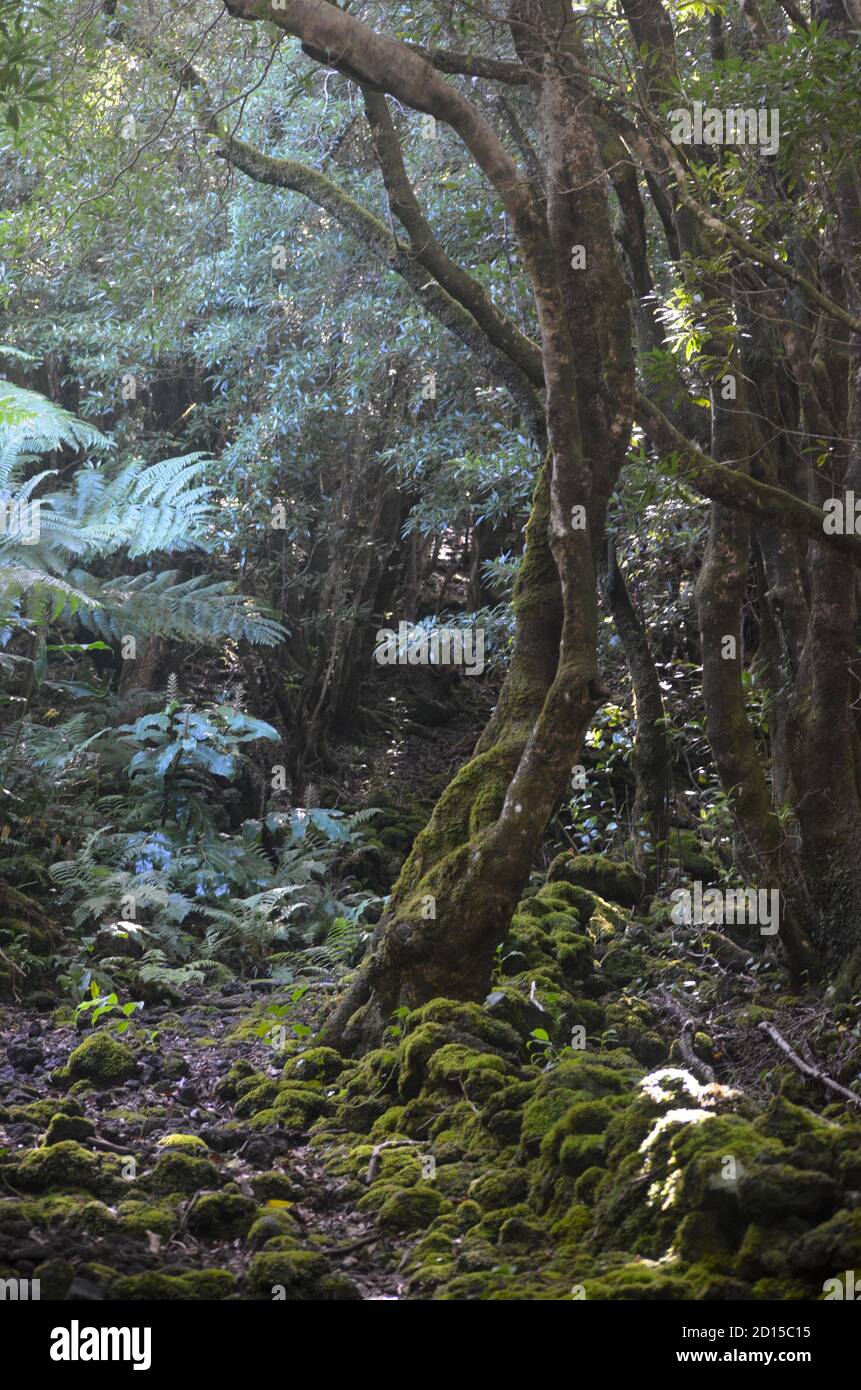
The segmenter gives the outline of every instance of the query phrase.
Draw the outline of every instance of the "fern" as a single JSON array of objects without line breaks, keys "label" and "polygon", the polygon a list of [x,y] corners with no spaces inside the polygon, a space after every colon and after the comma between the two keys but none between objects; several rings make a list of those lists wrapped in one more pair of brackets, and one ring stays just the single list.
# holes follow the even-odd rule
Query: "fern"
[{"label": "fern", "polygon": [[[249,596],[235,594],[230,584],[200,576],[185,580],[174,568],[102,581],[90,569],[93,563],[123,553],[132,561],[163,554],[213,550],[216,543],[213,468],[216,460],[199,452],[148,464],[135,458],[112,477],[100,466],[88,461],[76,472],[69,486],[49,493],[41,490],[55,470],[42,470],[26,479],[24,474],[45,454],[60,449],[109,449],[111,442],[92,426],[36,394],[0,380],[0,499],[4,508],[0,542],[0,624],[31,626],[81,617],[106,639],[122,635],[157,636],[216,643],[229,639],[270,646],[283,640],[286,631],[273,615],[261,612]],[[6,527],[7,507],[19,526]],[[31,524],[25,529],[19,519],[26,514]]]}]

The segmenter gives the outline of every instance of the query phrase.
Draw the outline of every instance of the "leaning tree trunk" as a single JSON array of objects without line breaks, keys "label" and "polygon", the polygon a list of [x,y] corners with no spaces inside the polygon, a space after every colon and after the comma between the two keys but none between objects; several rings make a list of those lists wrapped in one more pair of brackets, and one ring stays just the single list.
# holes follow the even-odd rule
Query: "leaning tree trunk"
[{"label": "leaning tree trunk", "polygon": [[[550,469],[545,464],[539,475],[526,535],[525,552],[514,590],[515,633],[511,663],[495,710],[471,757],[441,796],[425,829],[418,835],[392,893],[385,918],[376,931],[370,954],[325,1025],[324,1037],[349,1044],[374,1039],[399,1004],[414,1005],[437,994],[466,998],[476,997],[484,986],[495,941],[501,939],[510,918],[510,892],[503,889],[504,871],[476,875],[487,833],[500,818],[510,785],[556,673],[562,624],[560,579],[548,543],[550,504]],[[486,942],[470,957],[465,932],[452,925],[478,919],[487,920]],[[500,891],[498,903],[487,898],[487,883],[496,883]]]}]

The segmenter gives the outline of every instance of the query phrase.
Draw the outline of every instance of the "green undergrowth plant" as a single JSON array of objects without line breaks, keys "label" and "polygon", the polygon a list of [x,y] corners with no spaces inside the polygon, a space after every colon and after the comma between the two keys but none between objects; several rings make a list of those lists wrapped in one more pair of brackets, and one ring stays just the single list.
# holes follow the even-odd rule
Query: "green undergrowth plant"
[{"label": "green undergrowth plant", "polygon": [[274,728],[225,703],[197,708],[171,698],[161,710],[120,728],[118,744],[126,749],[128,788],[101,798],[95,807],[110,823],[90,832],[73,855],[50,866],[50,874],[68,911],[76,938],[75,979],[110,993],[117,987],[112,974],[85,976],[99,950],[111,951],[113,937],[126,939],[116,947],[132,980],[173,989],[205,981],[217,961],[236,969],[265,969],[281,982],[343,970],[359,960],[368,936],[363,915],[381,899],[357,886],[345,873],[344,861],[361,853],[364,832],[375,812],[369,809],[352,815],[316,807],[273,812],[232,829],[225,808],[226,795],[241,784],[253,784],[255,767],[248,750],[260,740],[277,741]]}]

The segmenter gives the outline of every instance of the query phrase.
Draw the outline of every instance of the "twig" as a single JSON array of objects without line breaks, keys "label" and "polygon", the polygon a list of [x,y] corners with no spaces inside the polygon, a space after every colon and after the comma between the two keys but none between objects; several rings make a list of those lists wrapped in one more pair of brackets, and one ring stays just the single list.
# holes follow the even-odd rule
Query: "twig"
[{"label": "twig", "polygon": [[713,1084],[716,1079],[715,1073],[712,1067],[697,1056],[693,1047],[693,1037],[695,1026],[694,1020],[688,1018],[683,1025],[679,1041],[679,1050],[688,1068],[698,1080],[705,1084]]},{"label": "twig", "polygon": [[374,1146],[370,1160],[365,1181],[369,1184],[373,1182],[380,1164],[382,1151],[388,1148],[416,1145],[420,1141],[409,1139],[386,1140]]},{"label": "twig", "polygon": [[759,1030],[767,1034],[802,1074],[820,1082],[824,1086],[854,1105],[861,1107],[861,1096],[836,1082],[817,1067],[806,1062],[796,1053],[774,1025],[766,1021],[758,1023]]},{"label": "twig", "polygon": [[378,1242],[382,1239],[382,1234],[379,1230],[364,1235],[343,1246],[323,1249],[318,1253],[328,1257],[343,1256],[367,1245]]}]

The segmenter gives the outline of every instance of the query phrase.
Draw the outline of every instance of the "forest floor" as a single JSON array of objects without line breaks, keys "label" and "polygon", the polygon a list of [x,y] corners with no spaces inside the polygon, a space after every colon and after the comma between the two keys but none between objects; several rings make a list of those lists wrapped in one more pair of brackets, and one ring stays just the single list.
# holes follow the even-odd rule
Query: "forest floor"
[{"label": "forest floor", "polygon": [[[631,885],[628,867],[564,855],[528,889],[503,950],[493,987],[483,1006],[439,999],[392,1025],[379,1048],[356,1061],[314,1044],[313,992],[288,1017],[313,1031],[277,1052],[259,1033],[291,999],[286,987],[235,979],[213,989],[183,988],[172,1002],[146,1006],[121,1037],[105,1021],[83,1030],[64,1023],[62,1013],[3,1007],[0,1018],[0,1277],[39,1278],[43,1298],[96,1299],[818,1299],[830,1280],[861,1264],[861,1110],[852,1100],[861,1063],[856,1007],[791,993],[779,963],[767,950],[745,951],[721,933],[690,935],[671,926],[664,903],[645,913],[619,902]],[[797,1063],[819,1069],[849,1091],[841,1096]],[[791,1059],[763,1024],[789,1043]]]},{"label": "forest floor", "polygon": [[[42,1281],[42,1296],[81,1299],[171,1296],[169,1279],[216,1270],[222,1279],[185,1280],[172,1297],[221,1297],[244,1284],[255,1252],[282,1232],[287,1212],[304,1245],[346,1278],[336,1295],[373,1300],[399,1297],[399,1244],[382,1234],[371,1217],[358,1213],[346,1179],[326,1173],[318,1150],[298,1135],[247,1129],[235,1116],[235,1103],[223,1097],[229,1069],[239,1061],[257,1076],[280,1077],[270,1044],[247,1037],[231,1040],[231,1031],[259,1005],[259,990],[236,983],[211,994],[190,989],[181,1008],[146,1008],[146,1027],[157,1034],[136,1064],[135,1075],[115,1086],[83,1087],[84,1095],[61,1097],[50,1076],[82,1041],[74,1027],[54,1027],[46,1018],[4,1009],[0,1015],[0,1045],[6,1058],[0,1070],[0,1135],[9,1152],[36,1150],[54,1115],[71,1123],[53,1130],[69,1137],[50,1144],[79,1143],[95,1160],[89,1172],[81,1171],[77,1154],[57,1154],[69,1169],[37,1182],[21,1192],[7,1169],[0,1197],[0,1267]],[[183,1190],[165,1195],[157,1178],[150,1195],[136,1201],[137,1175],[158,1170],[158,1160],[191,1157],[168,1183]],[[117,1201],[116,1170],[128,1185],[128,1199]],[[122,1156],[120,1168],[104,1169],[101,1155]],[[206,1203],[229,1185],[228,1202]],[[160,1140],[188,1136],[176,1147],[160,1145]],[[194,1159],[204,1159],[207,1168],[194,1170]]]}]

